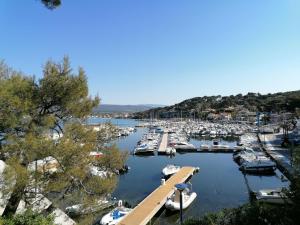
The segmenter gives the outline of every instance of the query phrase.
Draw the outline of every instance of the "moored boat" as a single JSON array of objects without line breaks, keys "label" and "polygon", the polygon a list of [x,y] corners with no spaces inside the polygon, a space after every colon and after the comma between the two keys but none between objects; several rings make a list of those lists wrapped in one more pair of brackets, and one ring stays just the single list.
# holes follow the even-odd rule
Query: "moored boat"
[{"label": "moored boat", "polygon": [[176,149],[172,147],[168,147],[165,149],[165,153],[168,155],[175,155],[176,153]]},{"label": "moored boat", "polygon": [[139,146],[134,149],[134,154],[154,154],[154,147],[152,145],[148,144],[143,144]]},{"label": "moored boat", "polygon": [[193,151],[197,150],[195,146],[192,144],[185,142],[178,142],[173,146],[176,150],[177,151],[184,151],[193,150]]},{"label": "moored boat", "polygon": [[211,151],[229,151],[230,149],[231,148],[227,145],[220,144],[218,140],[213,140],[213,145],[211,147]]},{"label": "moored boat", "polygon": [[255,173],[259,174],[270,173],[274,173],[276,169],[276,165],[273,161],[269,160],[268,161],[264,160],[253,160],[251,161],[247,161],[241,164],[243,165],[240,166],[240,170],[247,173]]},{"label": "moored boat", "polygon": [[132,209],[131,208],[127,208],[123,206],[122,207],[122,203],[120,204],[119,202],[119,206],[115,208],[115,209],[103,216],[100,222],[101,225],[115,225],[119,223],[124,217],[125,216],[129,213],[130,213]]},{"label": "moored boat", "polygon": [[202,144],[201,146],[200,144],[200,150],[203,151],[209,151],[210,150],[210,146],[206,144]]},{"label": "moored boat", "polygon": [[167,165],[167,166],[163,168],[162,173],[163,176],[166,177],[170,176],[176,173],[180,170],[181,167],[180,166],[172,165]]},{"label": "moored boat", "polygon": [[259,190],[259,191],[255,193],[256,200],[259,201],[274,204],[283,204],[290,201],[285,193],[280,189],[266,189],[264,190]]},{"label": "moored boat", "polygon": [[[173,195],[166,201],[165,206],[168,210],[175,211],[181,210],[180,209],[180,194],[179,190],[176,189]],[[191,189],[187,187],[182,192],[182,209],[185,209],[190,206],[197,196],[197,194],[196,193],[191,191]]]}]

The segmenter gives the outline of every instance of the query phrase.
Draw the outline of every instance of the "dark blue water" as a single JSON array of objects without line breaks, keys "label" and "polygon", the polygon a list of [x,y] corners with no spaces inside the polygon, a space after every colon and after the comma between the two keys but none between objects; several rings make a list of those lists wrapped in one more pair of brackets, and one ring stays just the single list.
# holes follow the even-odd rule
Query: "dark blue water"
[{"label": "dark blue water", "polygon": [[[130,155],[127,162],[131,169],[127,174],[120,176],[118,185],[113,195],[128,202],[134,206],[141,201],[155,189],[160,185],[161,175],[162,168],[169,164],[176,164],[182,166],[191,166],[200,167],[200,172],[194,175],[191,180],[194,190],[198,196],[191,206],[184,212],[184,217],[199,217],[206,213],[216,211],[225,208],[238,206],[249,201],[249,196],[246,181],[250,188],[254,190],[283,187],[289,184],[286,182],[282,182],[280,178],[280,174],[277,170],[277,174],[272,176],[253,176],[247,175],[245,178],[239,170],[238,166],[232,159],[232,154],[220,153],[193,153],[179,154],[177,153],[175,157],[171,158],[167,156],[151,156],[143,157]],[[135,146],[147,129],[139,128],[137,132],[125,138],[119,139],[113,142],[122,150],[126,150],[131,151]],[[155,221],[156,224],[174,224],[179,218],[177,214],[169,216],[162,212]],[[112,123],[124,126],[133,126],[137,124],[137,121],[129,120],[111,120]],[[203,143],[212,143],[208,140],[199,140],[191,139],[191,143],[198,147]],[[223,141],[221,142],[231,145],[235,145],[236,141]]]}]

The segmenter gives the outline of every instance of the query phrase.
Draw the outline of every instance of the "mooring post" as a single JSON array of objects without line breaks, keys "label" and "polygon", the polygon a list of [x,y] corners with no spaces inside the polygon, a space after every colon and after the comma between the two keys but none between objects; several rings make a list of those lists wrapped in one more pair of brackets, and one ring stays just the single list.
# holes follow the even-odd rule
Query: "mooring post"
[{"label": "mooring post", "polygon": [[180,221],[181,225],[183,225],[183,212],[182,208],[183,202],[182,195],[182,191],[180,191]]}]

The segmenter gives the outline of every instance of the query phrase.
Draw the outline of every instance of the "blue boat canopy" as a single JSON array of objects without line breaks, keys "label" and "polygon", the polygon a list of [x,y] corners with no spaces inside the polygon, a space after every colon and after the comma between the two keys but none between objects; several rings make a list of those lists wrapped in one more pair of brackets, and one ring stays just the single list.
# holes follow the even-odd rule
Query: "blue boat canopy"
[{"label": "blue boat canopy", "polygon": [[188,185],[185,183],[178,183],[180,184],[176,184],[175,187],[180,191],[182,191],[186,189],[187,187],[188,189]]}]

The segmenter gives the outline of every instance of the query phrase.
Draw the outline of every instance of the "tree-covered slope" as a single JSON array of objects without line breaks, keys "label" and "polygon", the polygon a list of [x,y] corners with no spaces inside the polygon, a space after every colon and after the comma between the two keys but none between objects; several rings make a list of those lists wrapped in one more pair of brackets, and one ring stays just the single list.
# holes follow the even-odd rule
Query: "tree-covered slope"
[{"label": "tree-covered slope", "polygon": [[209,112],[215,112],[217,113],[226,111],[237,112],[242,110],[246,110],[254,112],[258,111],[279,112],[285,111],[290,112],[294,112],[296,108],[300,108],[300,91],[283,92],[272,94],[268,94],[262,95],[258,93],[249,93],[245,95],[240,94],[236,95],[224,96],[209,96],[197,97],[186,100],[174,105],[170,106],[152,109],[143,112],[135,113],[134,116],[136,118],[143,118],[158,117],[162,118],[171,117],[189,117],[193,116],[197,117],[201,117],[201,114]]}]

